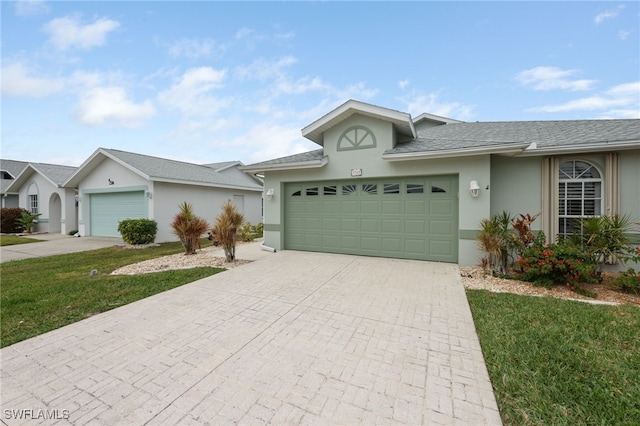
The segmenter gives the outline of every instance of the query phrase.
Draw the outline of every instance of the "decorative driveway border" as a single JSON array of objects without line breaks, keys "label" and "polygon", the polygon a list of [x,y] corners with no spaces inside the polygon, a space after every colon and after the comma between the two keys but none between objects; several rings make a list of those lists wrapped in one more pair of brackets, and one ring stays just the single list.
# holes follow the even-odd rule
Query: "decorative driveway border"
[{"label": "decorative driveway border", "polygon": [[428,262],[291,251],[282,251],[239,267],[113,310],[5,348],[1,349],[2,421],[7,424],[235,424],[502,424],[457,266]]}]

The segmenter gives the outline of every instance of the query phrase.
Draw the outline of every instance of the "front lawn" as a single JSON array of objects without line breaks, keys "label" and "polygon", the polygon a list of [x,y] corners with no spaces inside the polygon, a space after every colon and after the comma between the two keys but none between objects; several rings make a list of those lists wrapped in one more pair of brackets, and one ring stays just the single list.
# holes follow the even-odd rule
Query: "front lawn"
[{"label": "front lawn", "polygon": [[[129,276],[113,276],[109,273],[122,266],[161,256],[183,252],[180,242],[143,249],[127,249],[112,247],[84,252],[7,262],[2,264],[0,328],[0,348],[61,327],[94,315],[220,272],[225,269],[209,267],[179,270]],[[97,271],[96,276],[91,276],[92,269]]]},{"label": "front lawn", "polygon": [[492,293],[482,290],[468,290],[467,294],[504,425],[592,424],[623,425],[640,425],[640,308],[631,305],[606,306],[549,298],[524,296],[504,293]]},{"label": "front lawn", "polygon": [[0,235],[0,246],[8,246],[13,245],[33,243],[43,241],[35,238],[25,237],[19,237],[21,236],[6,234],[8,235]]}]

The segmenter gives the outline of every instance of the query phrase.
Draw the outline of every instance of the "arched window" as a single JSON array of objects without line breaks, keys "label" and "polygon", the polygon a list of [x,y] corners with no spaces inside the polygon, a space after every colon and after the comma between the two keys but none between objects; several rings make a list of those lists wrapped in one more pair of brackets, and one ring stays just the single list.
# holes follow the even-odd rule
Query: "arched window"
[{"label": "arched window", "polygon": [[602,214],[603,193],[602,188],[602,175],[595,166],[587,162],[578,160],[572,160],[561,163],[559,169],[559,221],[558,234],[565,236],[573,234],[578,228],[577,219],[593,216],[597,216]]}]

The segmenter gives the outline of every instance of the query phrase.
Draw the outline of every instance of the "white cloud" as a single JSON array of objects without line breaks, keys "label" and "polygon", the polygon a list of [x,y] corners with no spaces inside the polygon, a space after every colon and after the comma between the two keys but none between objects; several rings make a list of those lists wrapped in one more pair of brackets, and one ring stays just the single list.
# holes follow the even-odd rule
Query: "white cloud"
[{"label": "white cloud", "polygon": [[399,88],[402,90],[406,89],[410,83],[411,82],[407,79],[403,80],[400,80],[398,83]]},{"label": "white cloud", "polygon": [[621,30],[619,31],[618,31],[617,35],[620,40],[625,40],[633,33],[630,31]]},{"label": "white cloud", "polygon": [[57,18],[44,25],[43,30],[50,35],[50,43],[58,50],[64,51],[74,47],[82,49],[87,49],[105,44],[107,34],[120,26],[119,22],[105,18],[100,18],[89,24],[83,25],[80,21],[78,17],[64,17],[62,18]]},{"label": "white cloud", "polygon": [[569,78],[579,72],[575,70],[563,70],[557,67],[540,66],[522,71],[516,75],[515,79],[525,86],[533,87],[534,90],[553,90],[555,89],[577,91],[582,90],[590,90],[597,80],[587,80],[585,79],[573,80]]},{"label": "white cloud", "polygon": [[615,18],[619,15],[620,11],[624,9],[625,7],[624,5],[620,5],[617,9],[605,11],[599,14],[594,17],[594,23],[599,24],[606,20]]},{"label": "white cloud", "polygon": [[18,16],[31,16],[35,15],[49,13],[50,9],[49,5],[43,0],[18,0],[15,4],[15,11]]},{"label": "white cloud", "polygon": [[209,57],[224,50],[224,46],[218,45],[214,40],[206,38],[207,39],[188,39],[184,38],[174,43],[169,48],[169,54],[174,57],[185,57],[191,59],[195,59]]},{"label": "white cloud", "polygon": [[210,67],[200,67],[187,70],[176,82],[172,87],[162,92],[158,95],[158,99],[169,108],[179,110],[186,114],[198,116],[214,114],[219,109],[228,104],[229,101],[221,97],[214,96],[212,92],[217,89],[222,88],[227,74],[226,70],[216,70]]},{"label": "white cloud", "polygon": [[615,86],[599,94],[569,101],[564,103],[533,108],[530,111],[555,113],[560,112],[587,111],[594,111],[601,110],[601,116],[620,118],[640,118],[640,81]]},{"label": "white cloud", "polygon": [[460,120],[464,120],[470,118],[473,114],[473,105],[467,105],[457,102],[440,102],[438,94],[434,93],[427,95],[421,95],[405,98],[405,102],[407,102],[407,109],[410,114],[415,117],[423,113],[427,113]]},{"label": "white cloud", "polygon": [[247,66],[239,67],[235,70],[235,76],[241,79],[262,81],[270,79],[283,78],[285,74],[284,69],[296,63],[297,61],[293,56],[287,56],[273,60],[268,60],[260,59],[253,62]]},{"label": "white cloud", "polygon": [[309,151],[320,147],[302,138],[299,128],[292,125],[265,123],[258,123],[251,126],[249,130],[231,141],[231,145],[248,153],[248,162],[253,163]]},{"label": "white cloud", "polygon": [[63,90],[65,86],[64,79],[58,78],[48,78],[34,77],[30,75],[31,73],[26,66],[20,63],[13,63],[2,68],[1,75],[2,94],[10,96],[22,96],[36,98],[40,98],[45,97]]},{"label": "white cloud", "polygon": [[77,109],[76,116],[80,123],[91,126],[104,125],[131,127],[136,127],[141,125],[148,119],[155,115],[155,108],[150,100],[137,104],[129,99],[124,89],[120,87],[96,87],[88,90],[82,95]]}]

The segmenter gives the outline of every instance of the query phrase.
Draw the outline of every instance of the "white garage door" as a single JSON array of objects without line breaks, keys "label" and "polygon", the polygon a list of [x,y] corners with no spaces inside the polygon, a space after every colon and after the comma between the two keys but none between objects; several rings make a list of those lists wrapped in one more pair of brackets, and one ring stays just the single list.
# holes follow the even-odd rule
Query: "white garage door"
[{"label": "white garage door", "polygon": [[121,237],[118,231],[118,222],[125,219],[130,219],[147,218],[147,208],[144,195],[144,191],[133,191],[129,192],[123,192],[91,194],[90,199],[90,235],[97,236]]}]

